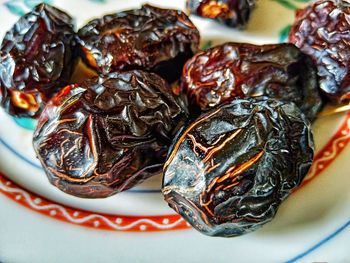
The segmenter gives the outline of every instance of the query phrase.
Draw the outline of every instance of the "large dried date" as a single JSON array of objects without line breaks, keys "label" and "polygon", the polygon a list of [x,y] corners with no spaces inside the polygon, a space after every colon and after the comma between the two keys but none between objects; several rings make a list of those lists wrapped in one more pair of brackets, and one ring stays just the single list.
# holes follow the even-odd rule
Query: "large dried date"
[{"label": "large dried date", "polygon": [[110,75],[89,80],[79,86],[69,86],[65,88],[52,98],[39,118],[39,123],[34,135],[34,148],[41,163],[51,183],[63,191],[76,196],[88,198],[97,198],[106,197],[127,189],[160,172],[166,157],[166,153],[175,133],[187,118],[187,113],[180,102],[175,99],[165,81],[156,74],[139,71],[130,71],[122,73],[111,73]]},{"label": "large dried date", "polygon": [[321,0],[309,5],[304,9],[296,11],[296,20],[290,32],[289,37],[290,42],[293,43],[305,53],[311,56],[317,65],[320,82],[320,89],[334,102],[342,103],[350,100],[350,74],[349,70],[350,52],[350,5],[349,1],[341,0]]},{"label": "large dried date", "polygon": [[219,22],[223,24],[227,25],[231,27],[242,27],[246,25],[249,20],[252,11],[255,5],[256,0],[188,0],[186,5],[189,12],[196,15],[207,18],[214,19]]},{"label": "large dried date", "polygon": [[290,44],[257,45],[241,43],[226,43],[196,54],[193,58],[188,61],[184,67],[182,82],[182,87],[184,91],[188,96],[193,108],[199,108],[203,111],[238,97],[255,97],[266,96],[277,99],[295,102],[310,120],[313,120],[322,107],[322,101],[318,89],[318,83],[316,69],[312,61],[309,57],[298,50],[294,45]]},{"label": "large dried date", "polygon": [[194,228],[207,235],[228,237],[244,234],[254,230],[273,219],[281,203],[290,193],[293,189],[299,185],[310,168],[313,158],[313,139],[309,123],[294,103],[284,102],[270,99],[259,100],[251,99],[238,99],[228,104],[210,111],[202,115],[178,134],[169,152],[164,168],[163,193],[168,204],[185,218]]},{"label": "large dried date", "polygon": [[104,16],[103,18],[93,20],[79,30],[78,34],[84,59],[88,64],[100,73],[106,73],[116,70],[121,70],[140,69],[155,72],[170,82],[180,78],[183,65],[198,49],[199,45],[199,32],[190,20],[182,11],[158,8],[148,5],[143,5],[141,9],[137,9]]},{"label": "large dried date", "polygon": [[29,117],[36,117],[42,110],[48,99],[62,87],[66,85],[72,73],[75,42],[74,37],[74,31],[71,17],[62,11],[56,8],[46,4],[40,4],[27,14],[20,18],[16,24],[6,34],[1,45],[0,62],[0,101],[1,105],[8,113],[16,116]]}]

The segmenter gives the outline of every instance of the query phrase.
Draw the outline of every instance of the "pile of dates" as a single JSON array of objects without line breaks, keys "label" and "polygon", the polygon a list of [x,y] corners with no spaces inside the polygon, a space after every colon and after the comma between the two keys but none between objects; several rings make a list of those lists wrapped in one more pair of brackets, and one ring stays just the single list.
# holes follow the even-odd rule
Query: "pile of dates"
[{"label": "pile of dates", "polygon": [[[163,9],[148,5],[94,19],[76,31],[72,18],[65,12],[47,4],[41,4],[25,15],[6,33],[0,48],[0,105],[12,116],[38,118],[38,124],[33,136],[33,146],[50,182],[65,193],[84,198],[104,198],[128,189],[155,175],[163,174],[162,192],[168,204],[196,229],[207,235],[227,237],[241,235],[255,230],[273,219],[281,203],[299,186],[309,170],[314,157],[314,144],[310,123],[315,120],[325,103],[343,103],[350,99],[350,80],[348,69],[350,53],[349,24],[350,5],[344,0],[319,0],[299,11],[289,37],[290,43],[263,45],[229,42],[203,51],[199,49],[200,33],[186,14],[179,10]],[[216,20],[229,26],[241,28],[246,25],[255,5],[253,0],[232,1],[228,0],[208,1],[189,0],[186,7],[190,13]],[[81,75],[82,81],[73,80],[73,72],[79,72],[82,63],[93,71],[95,77]]]}]

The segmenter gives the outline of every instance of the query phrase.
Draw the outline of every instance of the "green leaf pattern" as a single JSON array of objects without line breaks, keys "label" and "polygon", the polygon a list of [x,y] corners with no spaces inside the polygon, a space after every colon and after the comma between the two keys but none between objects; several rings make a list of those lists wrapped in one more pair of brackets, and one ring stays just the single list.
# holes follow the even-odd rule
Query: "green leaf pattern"
[{"label": "green leaf pattern", "polygon": [[21,118],[13,117],[13,119],[17,125],[27,130],[34,131],[32,130],[36,130],[35,129],[37,122],[35,119],[27,118]]},{"label": "green leaf pattern", "polygon": [[51,4],[52,2],[52,0],[9,0],[5,2],[4,1],[4,6],[13,14],[19,16],[21,16],[30,11],[33,7],[42,2]]},{"label": "green leaf pattern", "polygon": [[288,35],[292,25],[290,24],[288,24],[279,31],[279,42],[283,43],[284,42],[288,39]]},{"label": "green leaf pattern", "polygon": [[[312,0],[272,0],[275,2],[290,10],[295,10],[299,8],[307,3],[311,1]],[[284,42],[288,39],[288,35],[292,25],[290,24],[286,25],[279,31],[279,40],[280,42]]]},{"label": "green leaf pattern", "polygon": [[278,3],[288,9],[294,10],[300,7],[300,4],[304,4],[309,2],[312,0],[272,0]]},{"label": "green leaf pattern", "polygon": [[96,3],[105,3],[108,1],[106,0],[89,0]]}]

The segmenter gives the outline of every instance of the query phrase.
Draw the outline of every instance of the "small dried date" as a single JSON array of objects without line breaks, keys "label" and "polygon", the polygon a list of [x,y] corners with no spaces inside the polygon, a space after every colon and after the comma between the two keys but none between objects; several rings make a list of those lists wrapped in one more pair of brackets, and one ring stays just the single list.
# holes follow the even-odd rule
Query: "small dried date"
[{"label": "small dried date", "polygon": [[289,41],[297,46],[305,53],[311,56],[317,65],[320,82],[320,87],[330,100],[337,103],[342,103],[350,100],[350,75],[349,71],[350,51],[350,5],[349,1],[341,0],[323,0],[312,3],[303,9],[297,11],[296,16],[296,20],[290,31],[289,37]]},{"label": "small dried date", "polygon": [[187,94],[190,103],[194,109],[199,108],[204,111],[238,97],[256,97],[265,96],[282,100],[291,101],[297,104],[309,119],[313,120],[322,107],[322,100],[318,88],[317,71],[311,59],[292,44],[257,45],[241,43],[226,43],[198,53],[185,64],[183,72],[182,85],[183,92]]},{"label": "small dried date", "polygon": [[174,81],[180,78],[183,65],[199,48],[199,33],[195,26],[183,12],[175,10],[157,8],[150,5],[143,5],[141,9],[137,9],[104,16],[103,18],[90,21],[87,25],[80,29],[78,33],[84,60],[93,68],[100,73],[107,73],[111,71],[120,70],[140,69],[155,72],[170,82]]},{"label": "small dried date", "polygon": [[228,237],[244,234],[255,230],[273,219],[282,201],[287,198],[291,191],[300,184],[310,168],[313,158],[313,138],[309,123],[294,103],[286,102],[270,99],[238,99],[228,104],[205,113],[188,126],[180,131],[170,149],[164,168],[164,175],[162,191],[168,204],[187,220],[194,228],[207,235]]},{"label": "small dried date", "polygon": [[89,80],[79,86],[69,86],[65,88],[52,98],[39,118],[38,126],[34,134],[33,145],[39,159],[51,183],[63,191],[76,196],[88,198],[102,198],[125,190],[152,176],[160,173],[165,160],[167,151],[175,133],[188,117],[187,113],[181,103],[176,100],[166,82],[156,74],[136,70],[122,73],[111,73],[110,75]]},{"label": "small dried date", "polygon": [[197,15],[202,17],[214,19],[219,22],[223,24],[227,25],[231,27],[244,27],[249,20],[252,11],[255,5],[256,0],[187,0],[186,6],[188,10],[191,14]]},{"label": "small dried date", "polygon": [[7,32],[1,45],[0,58],[0,103],[10,115],[25,117],[36,117],[42,110],[48,99],[62,87],[66,85],[72,73],[75,42],[72,18],[61,10],[46,4],[39,4],[32,11],[21,17],[11,30]]}]

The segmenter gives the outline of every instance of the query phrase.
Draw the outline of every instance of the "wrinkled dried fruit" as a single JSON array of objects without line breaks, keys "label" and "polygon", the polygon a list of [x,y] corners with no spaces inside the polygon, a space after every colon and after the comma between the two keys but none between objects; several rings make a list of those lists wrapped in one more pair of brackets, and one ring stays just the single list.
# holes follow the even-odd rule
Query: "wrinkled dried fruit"
[{"label": "wrinkled dried fruit", "polygon": [[313,120],[322,107],[322,101],[318,89],[318,83],[316,69],[309,57],[301,52],[292,44],[257,45],[240,43],[226,43],[196,54],[193,58],[188,61],[184,67],[182,82],[183,91],[186,93],[193,108],[199,108],[203,111],[211,108],[238,97],[242,98],[247,97],[256,97],[265,96],[282,100],[291,101],[297,104],[309,119]]},{"label": "wrinkled dried fruit", "polygon": [[111,71],[120,70],[140,69],[155,72],[170,82],[180,78],[183,65],[198,49],[199,43],[199,32],[193,24],[183,12],[177,10],[161,9],[149,5],[145,5],[140,9],[132,10],[104,16],[103,18],[92,20],[78,32],[82,52],[87,63],[101,73],[107,73]]},{"label": "wrinkled dried fruit", "polygon": [[317,65],[320,82],[320,89],[334,102],[342,103],[350,100],[350,75],[349,71],[350,51],[350,5],[349,1],[341,0],[321,0],[309,5],[304,9],[296,11],[296,20],[290,32],[289,37],[290,42],[293,43],[305,53],[311,56]]},{"label": "wrinkled dried fruit", "polygon": [[24,117],[36,117],[42,110],[48,99],[62,87],[66,85],[72,73],[75,43],[74,36],[74,31],[71,17],[62,11],[56,8],[46,4],[40,4],[27,14],[20,18],[16,24],[6,34],[1,45],[0,62],[0,102],[7,112],[12,115]]},{"label": "wrinkled dried fruit", "polygon": [[168,204],[187,220],[194,228],[207,235],[228,237],[244,234],[257,229],[274,218],[280,203],[288,196],[293,189],[299,185],[310,168],[313,158],[313,139],[308,122],[295,104],[276,100],[260,100],[250,99],[236,99],[231,103],[210,111],[202,115],[178,134],[169,152],[164,168],[164,175],[162,191]]},{"label": "wrinkled dried fruit", "polygon": [[68,86],[51,99],[39,119],[39,123],[34,135],[34,147],[38,157],[51,183],[63,191],[67,193],[81,197],[94,198],[106,197],[129,188],[156,174],[161,172],[168,148],[174,135],[188,117],[187,113],[179,102],[175,99],[165,81],[156,74],[139,71],[131,71],[122,73],[113,73],[107,76],[88,80],[80,86]]},{"label": "wrinkled dried fruit", "polygon": [[256,0],[187,0],[187,8],[191,14],[194,14],[202,17],[214,19],[223,24],[225,24],[231,27],[242,27],[246,25],[249,20],[252,11],[255,5]]}]

